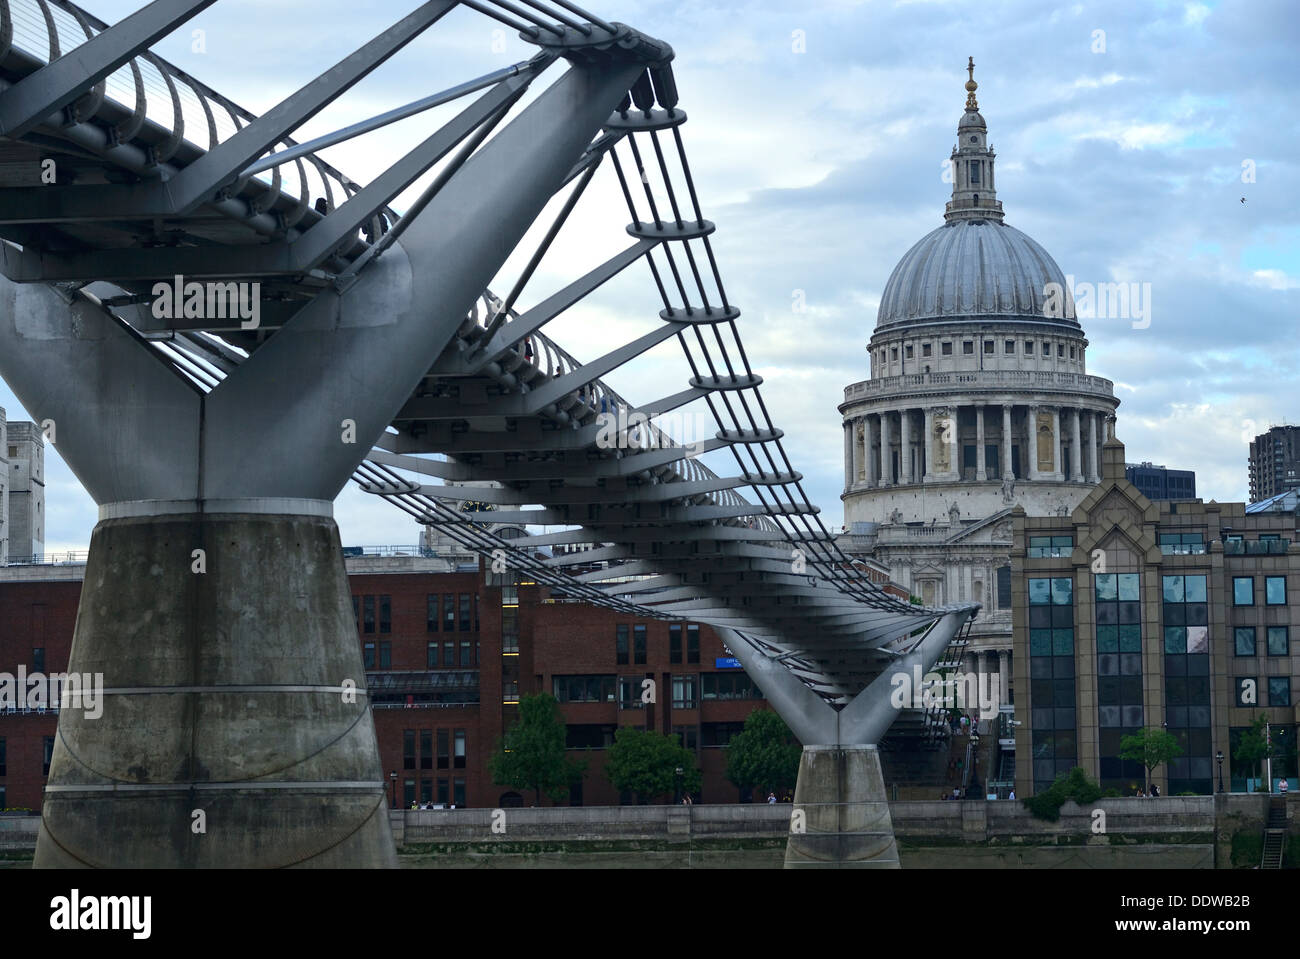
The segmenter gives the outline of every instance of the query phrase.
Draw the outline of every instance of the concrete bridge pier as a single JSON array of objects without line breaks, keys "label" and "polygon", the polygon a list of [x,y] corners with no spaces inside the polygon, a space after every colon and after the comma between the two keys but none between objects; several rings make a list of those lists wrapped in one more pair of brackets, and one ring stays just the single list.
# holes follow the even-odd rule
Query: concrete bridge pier
[{"label": "concrete bridge pier", "polygon": [[856,747],[828,746],[805,746],[801,758],[785,862],[785,868],[899,868],[899,860],[877,746],[867,745]]},{"label": "concrete bridge pier", "polygon": [[105,676],[105,693],[95,707],[63,710],[53,753],[34,865],[38,867],[186,868],[191,867],[395,867],[397,863],[387,815],[387,787],[379,761],[339,537],[326,502],[311,512],[268,514],[230,511],[103,519],[94,531],[68,671]]}]

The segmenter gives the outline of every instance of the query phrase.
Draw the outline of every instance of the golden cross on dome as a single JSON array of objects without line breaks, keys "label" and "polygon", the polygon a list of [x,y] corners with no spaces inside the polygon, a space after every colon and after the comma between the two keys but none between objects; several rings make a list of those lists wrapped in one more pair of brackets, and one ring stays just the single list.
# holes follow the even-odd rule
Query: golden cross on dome
[{"label": "golden cross on dome", "polygon": [[978,111],[978,105],[975,94],[978,85],[973,78],[973,72],[974,66],[973,55],[968,58],[968,72],[969,78],[964,88],[968,91],[966,106],[967,111],[973,112]]}]

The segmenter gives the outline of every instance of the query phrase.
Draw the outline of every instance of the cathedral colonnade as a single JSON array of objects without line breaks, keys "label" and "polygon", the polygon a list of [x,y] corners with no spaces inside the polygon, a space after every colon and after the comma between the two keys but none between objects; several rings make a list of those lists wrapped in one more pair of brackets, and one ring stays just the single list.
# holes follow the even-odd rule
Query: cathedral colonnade
[{"label": "cathedral colonnade", "polygon": [[845,415],[845,489],[881,488],[929,483],[1031,481],[1045,481],[1094,484],[1100,481],[1101,446],[1114,434],[1114,410],[1067,404],[984,401],[956,402],[932,405],[903,402],[894,408]]}]

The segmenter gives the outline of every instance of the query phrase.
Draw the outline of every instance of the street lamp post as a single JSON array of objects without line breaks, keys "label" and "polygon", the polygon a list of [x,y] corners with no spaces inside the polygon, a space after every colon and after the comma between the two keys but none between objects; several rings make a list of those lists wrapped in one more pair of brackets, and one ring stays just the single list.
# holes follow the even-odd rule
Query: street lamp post
[{"label": "street lamp post", "polygon": [[970,735],[971,758],[970,779],[966,793],[966,798],[969,798],[970,789],[978,785],[977,773],[978,765],[978,750],[980,742],[980,737],[972,725],[972,731]]},{"label": "street lamp post", "polygon": [[678,765],[675,770],[675,795],[674,804],[680,804],[682,800],[683,796],[684,768]]},{"label": "street lamp post", "polygon": [[390,773],[391,789],[392,795],[391,800],[392,808],[397,808],[396,790],[398,775],[396,771],[392,770]]},{"label": "street lamp post", "polygon": [[1222,767],[1224,756],[1223,752],[1220,750],[1216,752],[1216,759],[1218,766],[1218,791],[1221,795],[1224,791],[1224,788],[1222,776]]}]

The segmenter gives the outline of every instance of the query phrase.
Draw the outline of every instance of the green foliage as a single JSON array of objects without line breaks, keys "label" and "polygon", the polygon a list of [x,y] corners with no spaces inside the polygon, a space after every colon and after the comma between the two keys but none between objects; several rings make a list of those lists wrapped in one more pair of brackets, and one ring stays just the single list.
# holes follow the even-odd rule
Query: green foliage
[{"label": "green foliage", "polygon": [[1103,796],[1102,791],[1098,784],[1090,780],[1082,768],[1076,766],[1066,775],[1058,776],[1049,789],[1032,797],[1022,800],[1024,806],[1037,818],[1054,822],[1059,820],[1061,806],[1067,801],[1072,800],[1081,805],[1093,803]]},{"label": "green foliage", "polygon": [[489,760],[488,767],[494,783],[514,789],[532,790],[538,804],[543,791],[556,803],[567,796],[571,784],[581,779],[587,764],[567,757],[565,749],[565,725],[556,699],[546,692],[520,698],[519,720],[498,743],[497,751]]},{"label": "green foliage", "polygon": [[1261,832],[1253,830],[1240,830],[1233,834],[1231,840],[1231,863],[1234,868],[1257,868],[1261,862],[1263,850],[1263,837]]},{"label": "green foliage", "polygon": [[739,788],[752,787],[779,793],[794,789],[802,750],[784,721],[774,711],[763,709],[754,711],[746,718],[743,731],[732,739],[726,750],[727,762],[727,778]]},{"label": "green foliage", "polygon": [[695,763],[695,753],[681,746],[677,735],[668,736],[634,727],[620,727],[615,734],[615,741],[607,752],[606,775],[619,792],[633,792],[639,803],[673,793],[678,784],[675,769],[682,768],[681,788],[688,793],[698,792],[702,784],[702,776]]},{"label": "green foliage", "polygon": [[1122,793],[1117,789],[1113,787],[1106,789],[1102,794],[1102,798],[1122,798]]},{"label": "green foliage", "polygon": [[1175,736],[1163,729],[1143,728],[1136,734],[1122,737],[1120,744],[1121,750],[1120,755],[1122,759],[1139,762],[1146,768],[1148,782],[1151,772],[1159,766],[1183,754],[1183,750]]}]

